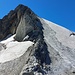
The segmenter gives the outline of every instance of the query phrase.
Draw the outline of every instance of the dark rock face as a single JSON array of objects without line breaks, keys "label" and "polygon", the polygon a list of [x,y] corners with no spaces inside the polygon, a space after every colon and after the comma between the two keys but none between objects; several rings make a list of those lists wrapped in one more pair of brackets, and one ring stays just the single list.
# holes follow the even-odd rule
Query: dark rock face
[{"label": "dark rock face", "polygon": [[[29,33],[30,34],[29,32],[32,32],[30,31],[35,32],[39,29],[39,25],[41,30],[41,28],[42,28],[40,24],[39,20],[35,14],[33,13],[35,12],[33,12],[26,6],[20,4],[20,5],[15,8],[15,9],[10,11],[8,14],[9,15],[4,16],[3,19],[0,19],[0,40],[4,39],[7,35],[11,34],[15,34],[16,32],[16,36],[15,39],[19,41],[22,41],[25,36]],[[24,36],[20,37],[20,39],[19,39],[20,34],[21,34]],[[19,32],[24,32],[22,33]],[[17,33],[21,33],[19,34]]]},{"label": "dark rock face", "polygon": [[13,34],[17,31],[16,30],[21,18],[22,15],[23,17],[24,12],[28,9],[30,9],[28,7],[21,5],[20,5],[15,8],[17,9],[12,10],[8,13],[9,14],[5,16],[1,19],[0,20],[0,40],[4,39],[8,34]]},{"label": "dark rock face", "polygon": [[[15,39],[18,41],[21,41],[25,39],[23,38],[27,35],[30,36],[34,38],[34,37],[36,33],[36,37],[39,33],[40,32],[41,32],[43,28],[41,25],[41,23],[37,16],[29,9],[27,9],[23,15],[22,14],[21,19],[18,27],[17,27]],[[33,36],[31,35],[34,34]],[[21,37],[20,38],[20,36],[21,36]],[[30,37],[29,38],[30,40]]]},{"label": "dark rock face", "polygon": [[32,72],[28,73],[23,73],[23,75],[34,75],[34,73]]}]

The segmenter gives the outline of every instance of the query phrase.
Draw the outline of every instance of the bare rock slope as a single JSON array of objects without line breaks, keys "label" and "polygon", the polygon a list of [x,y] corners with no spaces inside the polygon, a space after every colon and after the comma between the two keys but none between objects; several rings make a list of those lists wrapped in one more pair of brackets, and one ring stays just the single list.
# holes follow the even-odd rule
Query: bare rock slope
[{"label": "bare rock slope", "polygon": [[75,75],[75,45],[75,33],[65,28],[51,22],[37,16],[31,9],[26,6],[22,5],[20,5],[18,6],[2,19],[0,19],[0,41],[1,39],[0,46],[0,75]]}]

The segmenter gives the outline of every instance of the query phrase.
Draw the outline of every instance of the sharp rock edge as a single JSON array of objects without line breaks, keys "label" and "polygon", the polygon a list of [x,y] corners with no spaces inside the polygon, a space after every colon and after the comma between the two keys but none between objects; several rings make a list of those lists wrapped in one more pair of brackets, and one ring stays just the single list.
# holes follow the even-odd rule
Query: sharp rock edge
[{"label": "sharp rock edge", "polygon": [[39,17],[29,8],[28,7],[21,4],[20,4],[13,10],[12,10],[5,16],[1,19],[0,20],[0,41],[1,39],[0,46],[0,75],[75,75],[75,45],[75,33],[65,28],[51,22]]}]

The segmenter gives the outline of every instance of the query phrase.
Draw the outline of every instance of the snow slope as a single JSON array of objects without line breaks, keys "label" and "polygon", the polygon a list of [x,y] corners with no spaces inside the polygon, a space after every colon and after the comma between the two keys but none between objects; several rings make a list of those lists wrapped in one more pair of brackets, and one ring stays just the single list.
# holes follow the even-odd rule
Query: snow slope
[{"label": "snow slope", "polygon": [[72,72],[75,72],[75,36],[74,35],[70,36],[71,33],[73,33],[69,30],[63,27],[51,22],[47,20],[43,19],[40,18],[41,24],[42,22],[43,29],[44,39],[48,47],[49,55],[50,53],[51,62],[50,66],[51,70],[51,72],[49,71],[48,75],[75,75],[75,73]]},{"label": "snow slope", "polygon": [[14,35],[9,38],[5,40],[4,40],[0,42],[6,45],[6,49],[1,51],[0,54],[0,63],[3,63],[8,61],[13,60],[20,57],[21,56],[25,53],[30,46],[32,46],[33,42],[29,41],[24,42],[20,42],[14,41],[14,38],[12,38],[16,35]]},{"label": "snow slope", "polygon": [[47,20],[43,19],[54,32],[55,30],[56,34],[55,35],[57,39],[61,42],[62,42],[62,44],[68,47],[73,48],[75,49],[75,36],[70,36],[71,33],[73,33],[69,30],[63,27],[51,22]]}]

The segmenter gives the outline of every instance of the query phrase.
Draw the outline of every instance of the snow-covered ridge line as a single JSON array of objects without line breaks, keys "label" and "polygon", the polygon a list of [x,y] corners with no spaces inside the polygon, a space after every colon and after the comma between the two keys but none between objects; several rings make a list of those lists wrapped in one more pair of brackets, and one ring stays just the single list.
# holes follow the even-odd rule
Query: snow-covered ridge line
[{"label": "snow-covered ridge line", "polygon": [[[69,30],[61,26],[58,25],[47,20],[43,19],[47,25],[46,26],[48,25],[48,28],[51,28],[53,31],[55,31],[56,33],[55,35],[59,42],[61,42],[63,45],[75,49],[75,35],[71,35],[73,33]],[[48,30],[48,29],[47,29]],[[71,35],[71,36],[70,36]]]},{"label": "snow-covered ridge line", "polygon": [[49,23],[57,27],[59,27],[66,30],[70,32],[73,32],[68,29],[55,23],[50,21],[43,18],[42,19],[47,23]]}]

